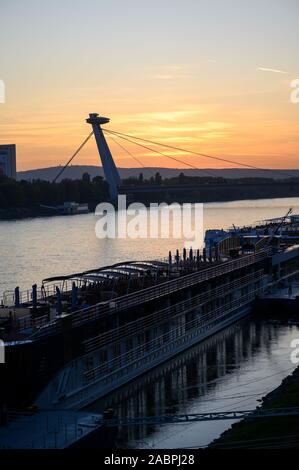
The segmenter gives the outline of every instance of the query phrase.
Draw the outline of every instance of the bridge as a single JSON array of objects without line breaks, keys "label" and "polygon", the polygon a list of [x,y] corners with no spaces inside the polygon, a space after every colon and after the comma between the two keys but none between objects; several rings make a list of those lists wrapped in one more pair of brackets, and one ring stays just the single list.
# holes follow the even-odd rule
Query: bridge
[{"label": "bridge", "polygon": [[130,426],[156,425],[177,424],[191,424],[197,422],[201,422],[223,420],[259,419],[296,416],[299,416],[299,407],[290,407],[288,408],[266,409],[245,410],[237,411],[216,412],[212,412],[189,414],[184,414],[156,416],[150,416],[144,417],[144,416],[133,418],[103,418],[101,423],[109,427]]},{"label": "bridge", "polygon": [[176,415],[150,416],[142,416],[134,418],[111,418],[110,410],[106,410],[103,415],[88,412],[50,409],[51,410],[42,409],[34,411],[19,411],[9,413],[7,424],[0,428],[0,449],[62,449],[69,448],[88,438],[95,432],[105,432],[105,428],[125,427],[151,425],[159,426],[170,424],[193,424],[197,422],[224,420],[259,419],[295,416],[299,416],[299,408],[283,408],[281,409],[262,409],[239,411],[216,412]]},{"label": "bridge", "polygon": [[[142,167],[144,167],[140,159],[135,156],[123,145],[114,138],[118,138],[147,150],[193,169],[204,172],[211,177],[218,178],[211,170],[201,168],[177,156],[173,156],[173,151],[180,153],[189,154],[198,157],[202,157],[247,168],[272,173],[273,169],[262,168],[252,165],[202,153],[147,139],[103,128],[101,127],[110,122],[109,118],[101,116],[97,113],[90,113],[86,121],[92,127],[92,131],[85,139],[75,152],[54,178],[55,183],[75,157],[83,148],[93,135],[96,141],[97,147],[105,178],[108,184],[109,190],[109,195],[112,202],[116,202],[119,194],[145,194],[161,192],[166,193],[182,193],[196,191],[204,188],[213,193],[217,189],[225,193],[228,188],[238,193],[245,185],[224,182],[220,183],[197,184],[163,185],[155,184],[135,186],[123,185],[116,165],[105,137],[105,134]],[[290,183],[281,183],[282,196],[295,196],[293,188],[289,189]],[[246,183],[246,187],[265,187],[264,183]],[[172,156],[157,149],[157,147],[164,147],[172,152]],[[281,174],[284,178],[293,176],[283,171],[276,170],[276,174]]]}]

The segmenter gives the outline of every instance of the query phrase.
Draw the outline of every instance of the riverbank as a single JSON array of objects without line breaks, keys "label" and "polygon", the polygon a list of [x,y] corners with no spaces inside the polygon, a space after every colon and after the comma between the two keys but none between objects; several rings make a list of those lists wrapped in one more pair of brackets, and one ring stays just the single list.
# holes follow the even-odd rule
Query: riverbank
[{"label": "riverbank", "polygon": [[[209,446],[211,448],[298,448],[299,444],[299,416],[287,416],[285,417],[260,418],[255,420],[246,419],[232,425],[232,427],[224,432],[220,437],[212,442]],[[268,409],[294,407],[299,407],[299,365],[292,374],[286,377],[278,387],[261,399],[261,409]]]},{"label": "riverbank", "polygon": [[38,207],[39,206],[28,206],[30,207],[14,208],[0,209],[0,220],[7,220],[22,219],[40,217],[46,217],[54,215],[53,213],[54,212],[47,209]]},{"label": "riverbank", "polygon": [[[49,217],[67,215],[67,214],[60,213],[51,209],[45,207],[33,206],[21,208],[14,208],[0,209],[0,221],[17,220],[32,218]],[[73,215],[81,215],[80,213],[76,214],[70,214]]]},{"label": "riverbank", "polygon": [[[189,203],[196,204],[194,203],[213,204],[238,203],[242,204],[243,201],[255,201],[258,208],[258,201],[281,200],[286,202],[289,198],[293,204],[294,197],[299,198],[299,193],[289,195],[287,194],[279,195],[278,193],[262,194],[258,195],[254,194],[249,194],[245,189],[242,194],[239,190],[234,194],[228,192],[228,187],[225,187],[225,191],[222,193],[215,191],[213,192],[209,187],[209,193],[206,193],[203,188],[199,194],[193,194],[191,190],[189,195],[184,196],[176,194],[175,197],[169,193],[161,192],[161,194],[127,194],[127,206],[137,201],[149,208],[151,203],[159,204],[164,203],[171,204],[175,202],[180,204]],[[44,206],[34,205],[29,206],[19,207],[0,208],[0,221],[42,217],[48,217],[60,215],[64,215],[57,212]],[[93,203],[88,203],[90,212],[94,212],[97,204]],[[280,212],[279,216],[284,215]],[[117,209],[117,202],[115,206]],[[104,202],[102,200],[98,202]]]}]

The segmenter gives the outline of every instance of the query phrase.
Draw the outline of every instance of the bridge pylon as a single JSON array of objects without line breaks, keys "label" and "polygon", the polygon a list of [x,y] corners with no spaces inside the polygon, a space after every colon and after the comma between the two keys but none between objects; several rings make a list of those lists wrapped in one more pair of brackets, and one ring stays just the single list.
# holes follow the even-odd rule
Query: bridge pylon
[{"label": "bridge pylon", "polygon": [[101,125],[109,122],[111,120],[109,118],[103,117],[96,113],[91,113],[85,121],[93,126],[92,127],[96,141],[100,158],[101,160],[105,178],[109,186],[109,194],[112,201],[116,201],[118,196],[118,189],[121,184],[121,180],[117,169],[104,135]]}]

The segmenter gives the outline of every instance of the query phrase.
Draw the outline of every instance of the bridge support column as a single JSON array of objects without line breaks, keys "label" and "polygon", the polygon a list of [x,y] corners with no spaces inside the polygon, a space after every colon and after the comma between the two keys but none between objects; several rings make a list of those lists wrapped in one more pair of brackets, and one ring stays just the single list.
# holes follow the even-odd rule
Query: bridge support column
[{"label": "bridge support column", "polygon": [[118,193],[118,188],[121,184],[121,180],[117,169],[110,151],[109,147],[107,143],[103,132],[101,128],[101,124],[105,124],[109,122],[108,118],[99,116],[97,113],[91,113],[86,121],[88,123],[92,125],[92,127],[96,141],[106,180],[109,186],[109,191],[110,197],[112,201],[117,201]]}]

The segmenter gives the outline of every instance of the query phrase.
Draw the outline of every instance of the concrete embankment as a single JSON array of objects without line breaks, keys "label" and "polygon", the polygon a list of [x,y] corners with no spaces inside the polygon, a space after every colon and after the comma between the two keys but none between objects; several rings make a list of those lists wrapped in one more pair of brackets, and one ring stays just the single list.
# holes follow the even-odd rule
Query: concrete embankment
[{"label": "concrete embankment", "polygon": [[[264,419],[246,419],[233,425],[218,438],[210,444],[209,448],[298,448],[299,444],[299,416],[285,416],[283,417],[268,417]],[[281,385],[266,395],[262,400],[261,409],[269,409],[295,407],[299,407],[299,367],[297,367],[294,372],[283,380]]]}]

